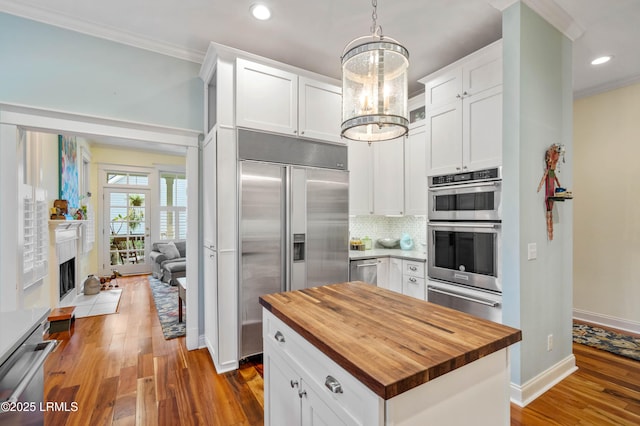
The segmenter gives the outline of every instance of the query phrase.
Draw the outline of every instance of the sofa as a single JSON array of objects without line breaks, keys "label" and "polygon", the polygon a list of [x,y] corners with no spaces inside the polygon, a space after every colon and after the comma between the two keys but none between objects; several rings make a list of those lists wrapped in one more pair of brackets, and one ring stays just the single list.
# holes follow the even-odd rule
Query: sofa
[{"label": "sofa", "polygon": [[154,242],[149,256],[152,267],[152,273],[154,277],[172,285],[177,285],[176,279],[182,277],[186,277],[186,240],[163,240],[165,241]]}]

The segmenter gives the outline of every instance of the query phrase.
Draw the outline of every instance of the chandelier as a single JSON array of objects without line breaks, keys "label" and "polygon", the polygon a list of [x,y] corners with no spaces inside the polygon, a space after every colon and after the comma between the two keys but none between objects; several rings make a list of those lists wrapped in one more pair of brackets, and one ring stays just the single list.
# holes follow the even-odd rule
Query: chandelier
[{"label": "chandelier", "polygon": [[382,35],[382,26],[377,24],[377,0],[372,0],[373,11],[372,18],[371,35],[359,37],[348,43],[343,52],[342,58],[342,76],[343,90],[341,135],[347,139],[370,142],[394,139],[405,135],[408,129],[407,108],[407,75],[409,53],[406,48],[393,39]]}]

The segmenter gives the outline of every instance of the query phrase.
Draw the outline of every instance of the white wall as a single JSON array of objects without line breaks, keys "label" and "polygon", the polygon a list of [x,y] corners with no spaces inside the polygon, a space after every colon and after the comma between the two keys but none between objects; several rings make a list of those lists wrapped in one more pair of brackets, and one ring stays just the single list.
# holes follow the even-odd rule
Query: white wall
[{"label": "white wall", "polygon": [[[504,323],[522,329],[523,341],[513,347],[511,362],[511,383],[520,389],[523,400],[531,398],[530,385],[542,375],[567,359],[572,360],[571,312],[572,308],[572,202],[555,203],[554,241],[547,241],[544,200],[544,192],[535,192],[544,171],[544,157],[546,149],[553,143],[564,143],[567,149],[566,164],[561,165],[560,181],[571,189],[573,160],[571,122],[572,118],[571,41],[519,1],[503,13],[504,85],[503,200],[503,284],[504,288],[503,311]],[[527,246],[530,242],[537,244],[537,260],[527,260]],[[553,335],[553,350],[547,351],[547,335]]]},{"label": "white wall", "polygon": [[637,270],[640,260],[640,128],[640,83],[575,101],[574,106],[575,165],[574,236],[574,308],[576,316],[604,324],[640,332],[640,275]]}]

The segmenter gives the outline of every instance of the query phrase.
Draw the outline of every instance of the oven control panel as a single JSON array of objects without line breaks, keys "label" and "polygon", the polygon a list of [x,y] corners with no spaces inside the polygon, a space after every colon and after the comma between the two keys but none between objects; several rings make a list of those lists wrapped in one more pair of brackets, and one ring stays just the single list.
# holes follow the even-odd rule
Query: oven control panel
[{"label": "oven control panel", "polygon": [[429,183],[431,187],[437,186],[458,184],[499,179],[501,178],[500,168],[493,168],[491,169],[481,170],[470,172],[436,176],[431,177]]}]

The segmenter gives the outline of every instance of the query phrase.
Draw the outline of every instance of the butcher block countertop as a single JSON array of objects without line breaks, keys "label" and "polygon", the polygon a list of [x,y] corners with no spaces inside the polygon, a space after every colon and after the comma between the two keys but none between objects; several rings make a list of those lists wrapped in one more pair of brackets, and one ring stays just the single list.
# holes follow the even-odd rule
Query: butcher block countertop
[{"label": "butcher block countertop", "polygon": [[451,309],[406,296],[361,282],[347,282],[295,291],[260,296],[260,304],[284,322],[335,362],[385,400],[393,397],[515,343],[521,340],[521,331],[516,329],[485,320]]}]

